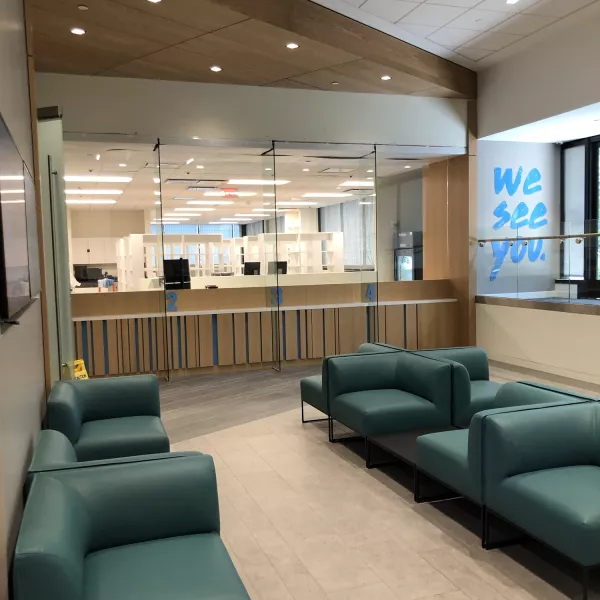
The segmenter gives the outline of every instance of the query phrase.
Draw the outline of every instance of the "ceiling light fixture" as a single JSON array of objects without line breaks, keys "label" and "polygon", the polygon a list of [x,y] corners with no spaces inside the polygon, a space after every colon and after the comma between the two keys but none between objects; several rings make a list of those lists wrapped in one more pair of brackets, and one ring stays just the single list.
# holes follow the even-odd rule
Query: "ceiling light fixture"
[{"label": "ceiling light fixture", "polygon": [[349,180],[345,182],[339,187],[356,187],[354,188],[363,187],[372,188],[373,186],[373,182],[371,181],[359,181]]},{"label": "ceiling light fixture", "polygon": [[234,222],[243,221],[247,221],[250,219],[246,218],[221,218],[221,221],[229,221]]},{"label": "ceiling light fixture", "polygon": [[250,197],[258,195],[254,192],[249,192],[227,191],[228,192],[222,191],[215,191],[211,192],[205,192],[204,195],[206,197],[225,197],[229,196],[234,197]]},{"label": "ceiling light fixture", "polygon": [[87,5],[78,5],[78,10],[82,11],[86,11],[90,9],[89,8]]},{"label": "ceiling light fixture", "polygon": [[296,206],[314,206],[318,204],[317,202],[303,201],[281,201],[283,202],[278,202],[278,206],[287,206],[291,207]]},{"label": "ceiling light fixture", "polygon": [[24,176],[20,175],[0,175],[0,181],[24,181]]},{"label": "ceiling light fixture", "polygon": [[153,181],[155,184],[159,184],[160,182],[160,178],[155,177],[154,179],[153,177]]},{"label": "ceiling light fixture", "polygon": [[265,197],[275,197],[275,193],[263,193],[262,196]]},{"label": "ceiling light fixture", "polygon": [[119,167],[127,167],[127,164],[123,163],[121,163],[120,162]]},{"label": "ceiling light fixture", "polygon": [[152,3],[157,3],[161,2],[161,0],[147,0]]},{"label": "ceiling light fixture", "polygon": [[123,195],[123,190],[107,189],[66,189],[64,194],[71,195]]},{"label": "ceiling light fixture", "polygon": [[76,27],[74,28],[73,28],[69,31],[74,35],[81,36],[86,34],[86,32],[85,30],[81,28]]},{"label": "ceiling light fixture", "polygon": [[333,81],[332,80],[331,85],[335,86],[339,85],[339,82],[335,81]]},{"label": "ceiling light fixture", "polygon": [[202,213],[165,213],[166,218],[167,217],[174,217],[178,218],[185,217],[198,217],[202,215]]},{"label": "ceiling light fixture", "polygon": [[506,4],[513,5],[520,1],[518,0],[506,0]]},{"label": "ceiling light fixture", "polygon": [[155,191],[153,192],[155,196],[161,196],[161,192],[159,191]]},{"label": "ceiling light fixture", "polygon": [[19,200],[6,200],[0,201],[0,204],[4,205],[5,204],[24,204],[25,202],[24,198]]},{"label": "ceiling light fixture", "polygon": [[252,209],[254,213],[255,212],[288,212],[288,209],[274,209],[276,208],[268,209],[264,209],[266,208],[261,209],[257,208],[258,209]]},{"label": "ceiling light fixture", "polygon": [[286,45],[287,48],[291,50],[294,50],[299,48],[299,46],[297,43],[291,42]]},{"label": "ceiling light fixture", "polygon": [[155,205],[160,205],[162,204],[161,201],[155,201]]},{"label": "ceiling light fixture", "polygon": [[67,199],[66,202],[68,204],[80,205],[84,205],[88,204],[93,205],[116,204],[116,200],[112,199],[87,199],[83,200],[75,199]]},{"label": "ceiling light fixture", "polygon": [[24,194],[26,190],[22,189],[14,189],[12,190],[2,190],[1,193],[2,195],[9,194]]},{"label": "ceiling light fixture", "polygon": [[204,169],[204,166],[202,165],[196,165],[196,168],[199,169]]},{"label": "ceiling light fixture", "polygon": [[[232,201],[209,201],[195,200],[191,200],[186,203],[189,205],[211,205],[216,206],[231,205],[235,203]],[[177,198],[174,199],[177,200]],[[204,209],[207,210],[209,209]]]},{"label": "ceiling light fixture", "polygon": [[195,140],[199,140],[202,139],[198,136],[193,136],[192,139]]},{"label": "ceiling light fixture", "polygon": [[307,168],[305,168],[304,167],[303,172],[308,172],[311,170]]},{"label": "ceiling light fixture", "polygon": [[222,70],[222,68],[220,66],[216,65],[210,67],[210,70],[214,72],[221,72]]},{"label": "ceiling light fixture", "polygon": [[263,204],[264,206],[268,206],[272,204],[269,202],[264,202]]},{"label": "ceiling light fixture", "polygon": [[270,216],[266,214],[252,213],[253,214],[247,213],[239,213],[234,215],[236,216],[234,217],[249,217],[266,216]]},{"label": "ceiling light fixture", "polygon": [[368,171],[367,169],[367,173],[373,173],[374,171],[373,169],[369,169]]},{"label": "ceiling light fixture", "polygon": [[267,185],[285,185],[291,182],[288,180],[278,180],[240,179],[232,179],[228,181],[228,185],[250,185],[254,186]]},{"label": "ceiling light fixture", "polygon": [[190,159],[186,160],[186,165],[188,165],[192,163],[196,159],[192,158],[188,158]]},{"label": "ceiling light fixture", "polygon": [[272,171],[273,169],[269,167],[267,167],[266,166],[265,171]]},{"label": "ceiling light fixture", "polygon": [[370,202],[362,201],[358,203],[361,205],[373,205],[373,202]]},{"label": "ceiling light fixture", "polygon": [[411,166],[408,166],[408,165],[403,168],[407,169],[411,169]]},{"label": "ceiling light fixture", "polygon": [[353,195],[349,193],[319,193],[306,193],[301,196],[307,198],[341,198],[350,197]]},{"label": "ceiling light fixture", "polygon": [[[132,181],[132,177],[110,176],[65,176],[64,179],[66,182],[79,183],[129,183]],[[126,166],[124,163],[118,166]]]},{"label": "ceiling light fixture", "polygon": [[392,79],[391,76],[387,75],[383,75],[381,78],[381,80],[386,81],[388,81]]}]

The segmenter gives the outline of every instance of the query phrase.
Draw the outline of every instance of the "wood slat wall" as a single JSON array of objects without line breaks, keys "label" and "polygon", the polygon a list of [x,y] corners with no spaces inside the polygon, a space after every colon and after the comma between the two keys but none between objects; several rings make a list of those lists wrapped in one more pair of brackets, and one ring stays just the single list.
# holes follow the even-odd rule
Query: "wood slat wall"
[{"label": "wood slat wall", "polygon": [[74,322],[75,346],[76,357],[84,360],[90,377],[160,372],[168,369],[178,371],[234,365],[271,364],[279,353],[283,362],[320,358],[329,355],[353,352],[363,342],[381,342],[412,349],[454,346],[458,344],[457,318],[458,306],[456,302],[433,302],[433,303],[313,309],[229,313],[160,317],[112,318]]}]

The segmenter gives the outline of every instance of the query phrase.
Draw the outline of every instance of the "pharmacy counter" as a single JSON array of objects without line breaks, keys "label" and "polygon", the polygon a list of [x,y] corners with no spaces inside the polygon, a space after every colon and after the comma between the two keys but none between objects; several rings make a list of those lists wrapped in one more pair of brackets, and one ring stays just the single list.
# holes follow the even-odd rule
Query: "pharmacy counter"
[{"label": "pharmacy counter", "polygon": [[354,351],[360,343],[377,341],[414,349],[457,345],[458,334],[456,328],[458,307],[449,281],[433,281],[291,286],[272,288],[215,289],[183,290],[167,293],[159,291],[73,294],[72,301],[77,357],[84,359],[90,375],[95,376],[167,371],[187,372],[229,369],[265,368],[279,359],[286,364]]}]

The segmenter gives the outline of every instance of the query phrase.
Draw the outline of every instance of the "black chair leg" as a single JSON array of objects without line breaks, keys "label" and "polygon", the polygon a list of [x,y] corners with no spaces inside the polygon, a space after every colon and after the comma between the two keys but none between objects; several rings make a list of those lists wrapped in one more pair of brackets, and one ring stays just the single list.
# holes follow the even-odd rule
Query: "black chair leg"
[{"label": "black chair leg", "polygon": [[590,571],[589,567],[583,567],[582,576],[582,596],[583,600],[588,600],[589,584],[590,575]]},{"label": "black chair leg", "polygon": [[364,438],[365,442],[365,451],[366,465],[367,469],[369,469],[373,468],[373,465],[371,459],[371,444],[368,438],[366,437]]},{"label": "black chair leg", "polygon": [[420,490],[420,472],[417,466],[415,464],[414,471],[414,499],[415,503],[421,503]]}]

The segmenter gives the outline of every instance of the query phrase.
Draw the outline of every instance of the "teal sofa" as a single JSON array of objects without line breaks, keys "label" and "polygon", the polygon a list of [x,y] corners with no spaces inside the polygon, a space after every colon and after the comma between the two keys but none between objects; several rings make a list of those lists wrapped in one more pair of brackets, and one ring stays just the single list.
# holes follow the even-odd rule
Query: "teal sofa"
[{"label": "teal sofa", "polygon": [[158,381],[155,375],[132,376],[78,381],[64,381],[56,383],[48,400],[47,411],[48,427],[64,434],[74,446],[78,461],[84,461],[168,452],[170,448],[169,440],[160,418],[160,405]]},{"label": "teal sofa", "polygon": [[211,457],[202,455],[165,460],[48,472],[35,475],[25,508],[13,561],[13,600],[179,600],[250,600],[220,537],[219,509],[214,465]]},{"label": "teal sofa", "polygon": [[523,383],[508,383],[503,386],[498,393],[494,402],[494,408],[474,414],[469,428],[430,434],[417,438],[416,447],[415,482],[415,501],[420,502],[424,501],[420,493],[420,474],[424,474],[463,496],[482,505],[482,451],[484,435],[484,428],[490,417],[497,414],[529,412],[557,404],[576,404],[589,402],[590,398],[578,396],[554,390],[545,389]]},{"label": "teal sofa", "polygon": [[358,433],[367,440],[371,437],[420,429],[425,429],[450,426],[451,414],[451,365],[407,352],[387,353],[332,357],[327,362],[327,377],[330,414],[332,418]]},{"label": "teal sofa", "polygon": [[[316,422],[327,420],[327,418],[323,419],[306,420],[304,414],[304,405],[305,403],[315,408],[326,415],[329,414],[327,403],[327,397],[326,393],[327,387],[324,383],[327,379],[327,362],[331,357],[324,357],[322,367],[322,374],[305,378],[300,381],[301,403],[301,414],[303,423]],[[390,345],[371,343],[360,344],[357,350],[358,354],[371,353],[397,352],[402,350]]]},{"label": "teal sofa", "polygon": [[526,413],[510,413],[489,416],[486,420],[483,453],[485,517],[484,538],[489,540],[489,513],[498,515],[534,538],[555,549],[581,567],[583,572],[584,599],[587,595],[589,569],[600,565],[600,404],[596,402],[551,407]]},{"label": "teal sofa", "polygon": [[495,398],[502,384],[490,381],[489,364],[487,354],[482,348],[474,347],[460,347],[429,350],[419,350],[417,354],[438,360],[446,361],[452,365],[452,425],[462,428],[467,428],[474,414],[494,407]]}]

